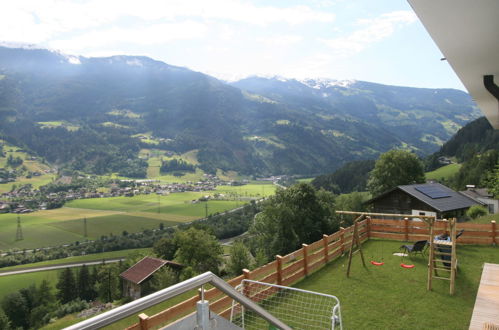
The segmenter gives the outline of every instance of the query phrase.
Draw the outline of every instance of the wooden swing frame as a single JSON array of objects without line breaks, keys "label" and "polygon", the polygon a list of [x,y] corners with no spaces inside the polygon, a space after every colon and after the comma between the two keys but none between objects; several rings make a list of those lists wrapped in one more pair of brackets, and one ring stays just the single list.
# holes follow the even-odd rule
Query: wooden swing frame
[{"label": "wooden swing frame", "polygon": [[[425,222],[429,227],[428,241],[430,244],[430,252],[428,258],[428,268],[427,289],[428,291],[432,290],[432,278],[447,280],[450,280],[450,294],[453,295],[455,291],[455,281],[457,266],[456,243],[456,219],[445,220],[449,229],[451,240],[450,242],[437,241],[434,236],[435,234],[434,225],[436,221],[436,216],[397,214],[365,212],[341,211],[336,211],[337,214],[354,215],[358,215],[353,224],[354,226],[353,234],[350,247],[347,271],[346,275],[349,277],[350,273],[354,244],[356,243],[358,247],[358,251],[361,255],[363,266],[366,267],[366,265],[362,251],[358,232],[357,223],[365,217],[370,219],[371,216],[401,218],[418,218]],[[451,256],[450,265],[450,277],[448,278],[439,276],[436,270],[444,270],[436,266],[437,261],[435,255],[435,248],[443,245],[450,247],[451,251],[449,254]],[[413,268],[415,265],[406,265],[401,263],[402,268]]]}]

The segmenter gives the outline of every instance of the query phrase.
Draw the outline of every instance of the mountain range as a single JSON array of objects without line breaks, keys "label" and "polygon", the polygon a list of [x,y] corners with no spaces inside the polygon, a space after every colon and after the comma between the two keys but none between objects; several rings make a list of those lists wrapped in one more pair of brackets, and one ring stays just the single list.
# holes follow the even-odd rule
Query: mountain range
[{"label": "mountain range", "polygon": [[155,148],[177,153],[196,150],[200,168],[211,173],[219,169],[254,175],[285,174],[311,175],[333,171],[347,161],[376,158],[379,154],[393,148],[407,148],[423,156],[434,152],[462,126],[481,115],[468,94],[459,90],[400,87],[361,81],[338,81],[330,79],[296,79],[252,77],[229,83],[201,73],[140,56],[117,56],[98,58],[71,56],[48,50],[0,47],[0,138],[27,149],[59,167],[99,174],[114,172],[133,177],[144,177],[147,163],[137,157],[142,148]]}]

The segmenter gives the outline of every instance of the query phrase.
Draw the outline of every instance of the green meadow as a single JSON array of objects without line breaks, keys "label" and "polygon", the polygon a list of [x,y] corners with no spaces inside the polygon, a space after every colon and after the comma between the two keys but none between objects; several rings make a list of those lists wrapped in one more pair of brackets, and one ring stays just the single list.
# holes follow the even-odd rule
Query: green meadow
[{"label": "green meadow", "polygon": [[433,171],[429,172],[426,173],[426,179],[435,179],[433,180],[447,179],[454,175],[458,172],[462,165],[454,163],[455,164],[450,164],[439,168]]},{"label": "green meadow", "polygon": [[116,251],[105,252],[85,255],[81,256],[76,256],[59,259],[45,261],[21,265],[0,268],[0,273],[2,272],[21,269],[34,268],[41,267],[58,265],[72,263],[82,262],[97,261],[118,258],[122,257],[126,257],[138,254],[151,254],[152,248],[139,248],[137,249],[131,249]]},{"label": "green meadow", "polygon": [[[164,196],[154,194],[129,197],[120,197],[81,199],[68,202],[62,209],[46,210],[20,215],[10,213],[6,214],[0,214],[0,250],[31,248],[54,246],[80,241],[97,239],[104,235],[120,235],[125,231],[130,233],[157,228],[162,224],[166,226],[173,226],[205,217],[206,213],[213,214],[233,209],[243,205],[243,200],[274,194],[275,189],[274,185],[261,185],[251,184],[238,187],[228,186],[219,186],[216,191],[175,193]],[[227,194],[227,200],[210,200],[206,202],[193,202],[206,195],[212,195],[216,193]],[[24,240],[16,240],[17,223],[19,216]],[[84,219],[86,219],[87,237],[84,236],[85,230]]]},{"label": "green meadow", "polygon": [[4,276],[0,277],[0,301],[8,294],[19,290],[28,287],[33,284],[34,285],[39,286],[42,281],[47,280],[53,287],[57,283],[58,275],[61,270],[49,270],[51,271],[36,272],[32,273],[20,274],[8,276]]},{"label": "green meadow", "polygon": [[55,174],[46,174],[45,171],[51,169],[47,165],[40,162],[36,160],[29,160],[30,156],[25,152],[16,150],[20,150],[20,148],[11,145],[0,139],[0,144],[4,144],[3,150],[5,154],[5,158],[0,156],[0,168],[6,167],[7,159],[11,154],[14,157],[19,157],[23,160],[23,164],[20,166],[25,166],[28,171],[33,172],[38,172],[43,174],[39,176],[34,176],[30,178],[22,177],[18,177],[16,181],[2,184],[0,184],[0,193],[8,192],[8,191],[12,190],[13,185],[18,185],[31,184],[35,188],[45,185],[49,183],[55,178]]}]

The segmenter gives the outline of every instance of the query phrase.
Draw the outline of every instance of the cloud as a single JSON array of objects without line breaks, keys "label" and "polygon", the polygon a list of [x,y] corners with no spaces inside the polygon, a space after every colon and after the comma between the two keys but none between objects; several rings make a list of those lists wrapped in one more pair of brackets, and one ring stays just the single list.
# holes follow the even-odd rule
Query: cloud
[{"label": "cloud", "polygon": [[256,40],[268,46],[277,47],[283,47],[293,45],[300,42],[304,39],[302,36],[298,35],[278,35],[277,36],[261,37]]},{"label": "cloud", "polygon": [[56,40],[48,43],[50,47],[63,50],[69,52],[79,52],[91,48],[105,47],[110,45],[122,43],[132,43],[138,45],[146,45],[163,44],[172,41],[179,40],[200,38],[204,36],[207,30],[207,26],[201,23],[190,21],[185,22],[157,24],[135,28],[122,28],[114,27],[103,30],[95,30],[72,37],[70,39]]},{"label": "cloud", "polygon": [[357,26],[363,27],[346,36],[332,39],[318,39],[330,48],[337,55],[346,57],[362,51],[372,44],[380,41],[392,35],[398,27],[407,25],[416,22],[417,18],[413,12],[409,11],[397,11],[383,14],[373,19],[361,19],[357,21]]},{"label": "cloud", "polygon": [[0,14],[0,40],[32,42],[43,42],[53,39],[61,34],[80,32],[86,29],[108,28],[112,25],[119,26],[125,20],[135,19],[147,24],[184,21],[189,20],[202,23],[209,20],[235,22],[263,26],[274,23],[300,24],[310,22],[332,22],[335,18],[334,14],[316,10],[304,5],[283,7],[261,6],[242,0],[213,0],[209,1],[199,0],[144,0],[140,1],[132,0],[101,0],[79,1],[55,0],[17,0],[3,2]]}]

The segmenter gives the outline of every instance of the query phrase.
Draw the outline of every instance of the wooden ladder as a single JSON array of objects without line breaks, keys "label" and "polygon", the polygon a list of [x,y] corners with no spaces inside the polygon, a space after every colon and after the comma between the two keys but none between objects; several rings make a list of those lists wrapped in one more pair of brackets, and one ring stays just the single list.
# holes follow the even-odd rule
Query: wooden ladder
[{"label": "wooden ladder", "polygon": [[450,219],[449,225],[451,241],[443,240],[438,240],[434,238],[433,226],[431,227],[430,234],[430,248],[428,268],[428,290],[432,289],[432,278],[450,281],[450,294],[453,295],[455,291],[455,281],[457,268],[456,247],[456,232],[455,219]]}]

